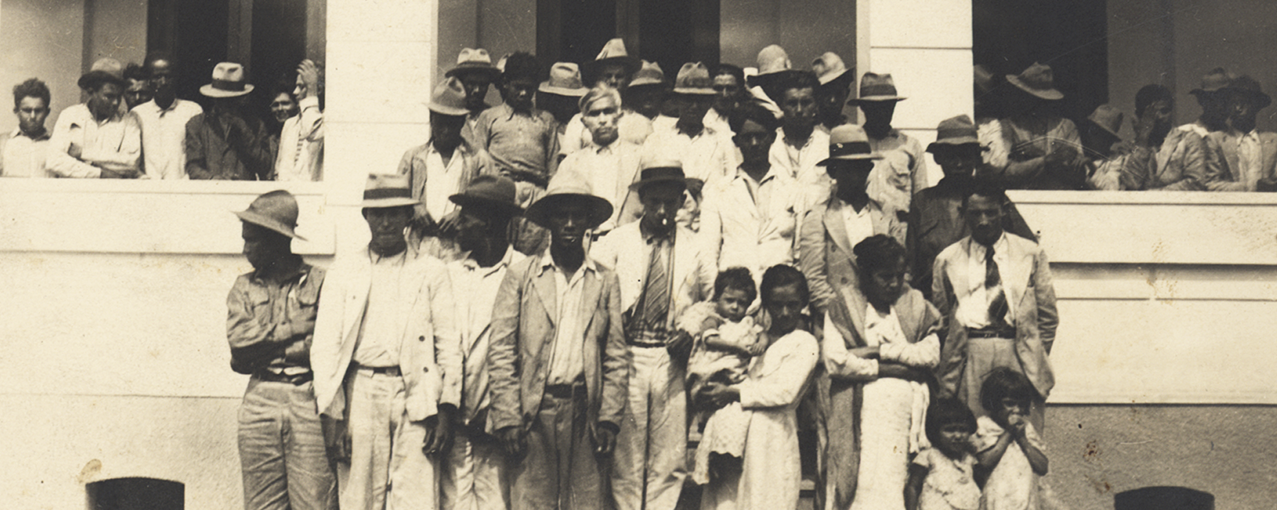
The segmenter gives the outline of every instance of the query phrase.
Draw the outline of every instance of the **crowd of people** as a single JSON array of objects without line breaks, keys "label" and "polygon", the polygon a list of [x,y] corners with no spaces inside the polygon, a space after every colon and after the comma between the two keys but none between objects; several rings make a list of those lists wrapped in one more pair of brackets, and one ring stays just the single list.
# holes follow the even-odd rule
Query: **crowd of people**
[{"label": "crowd of people", "polygon": [[81,178],[321,181],[324,132],[320,101],[321,69],[314,61],[303,60],[296,70],[296,81],[281,82],[271,90],[269,115],[255,115],[247,100],[255,86],[247,82],[243,66],[228,62],[215,65],[210,82],[198,89],[209,107],[207,112],[198,102],[177,97],[174,58],[159,53],[146,56],[143,64],[122,66],[118,60],[104,57],[76,82],[86,101],[63,109],[51,132],[44,125],[52,109],[49,85],[33,77],[12,88],[19,127],[0,136],[0,177],[35,177]]},{"label": "crowd of people", "polygon": [[[369,174],[361,208],[371,236],[366,250],[340,255],[326,271],[291,253],[299,207],[288,191],[266,192],[241,213],[244,253],[255,270],[238,278],[228,299],[232,369],[251,376],[241,411],[239,438],[246,508],[645,509],[795,509],[805,478],[812,481],[817,509],[1039,509],[1051,502],[1042,436],[1046,398],[1055,384],[1049,357],[1058,323],[1050,266],[1032,231],[1003,191],[1007,183],[1069,182],[1072,163],[1083,167],[1071,122],[1024,113],[1001,121],[1006,160],[995,172],[988,162],[987,124],[961,114],[939,123],[937,140],[927,146],[890,126],[899,97],[890,74],[864,73],[857,98],[848,100],[855,75],[835,53],[825,53],[807,70],[795,69],[779,45],[761,50],[756,73],[726,64],[685,63],[669,81],[658,65],[630,57],[620,39],[608,42],[594,61],[543,66],[530,53],[515,53],[495,63],[485,50],[465,49],[429,99],[431,139],[406,151],[396,172]],[[1049,68],[1038,66],[1008,80],[1029,95],[1051,91]],[[927,189],[925,154],[931,153],[945,177]],[[844,103],[860,107],[866,122],[855,126],[842,114]],[[494,84],[504,103],[489,107],[483,98]]]}]

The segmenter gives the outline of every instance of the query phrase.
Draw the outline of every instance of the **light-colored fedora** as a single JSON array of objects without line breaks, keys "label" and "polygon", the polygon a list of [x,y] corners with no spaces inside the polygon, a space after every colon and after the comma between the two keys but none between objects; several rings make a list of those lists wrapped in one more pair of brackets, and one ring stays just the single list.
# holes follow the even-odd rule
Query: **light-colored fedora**
[{"label": "light-colored fedora", "polygon": [[470,113],[466,106],[466,94],[463,85],[457,77],[451,75],[438,85],[433,92],[431,99],[427,106],[430,111],[444,115],[453,116],[465,116]]},{"label": "light-colored fedora", "polygon": [[232,62],[217,63],[213,70],[211,83],[203,86],[199,90],[202,95],[212,98],[230,98],[243,96],[252,92],[254,86],[245,82],[245,73],[242,65]]},{"label": "light-colored fedora", "polygon": [[589,90],[583,83],[578,65],[571,62],[557,62],[551,66],[548,80],[540,84],[538,92],[570,97],[580,97],[586,94]]},{"label": "light-colored fedora", "polygon": [[676,94],[695,95],[707,95],[711,96],[716,94],[712,87],[713,82],[709,75],[708,69],[702,62],[690,62],[684,64],[677,74],[672,92]]},{"label": "light-colored fedora", "polygon": [[469,75],[479,75],[491,81],[495,81],[500,76],[501,72],[492,62],[490,55],[486,49],[463,48],[458,55],[456,66],[445,73],[445,77]]},{"label": "light-colored fedora", "polygon": [[363,196],[361,208],[388,208],[419,205],[420,201],[413,199],[410,185],[410,179],[408,175],[392,174],[369,174]]},{"label": "light-colored fedora", "polygon": [[843,60],[836,54],[832,52],[826,52],[812,61],[812,70],[817,76],[818,81],[822,86],[839,80],[844,82],[848,81],[854,77],[854,70],[847,68]]},{"label": "light-colored fedora", "polygon": [[834,161],[878,160],[883,157],[879,154],[872,151],[867,134],[861,126],[848,124],[835,127],[830,133],[829,158],[818,162],[817,166],[826,166]]},{"label": "light-colored fedora", "polygon": [[1064,94],[1054,87],[1053,72],[1050,66],[1036,62],[1017,75],[1006,75],[1006,80],[1016,87],[1033,96],[1046,100],[1063,100]]}]

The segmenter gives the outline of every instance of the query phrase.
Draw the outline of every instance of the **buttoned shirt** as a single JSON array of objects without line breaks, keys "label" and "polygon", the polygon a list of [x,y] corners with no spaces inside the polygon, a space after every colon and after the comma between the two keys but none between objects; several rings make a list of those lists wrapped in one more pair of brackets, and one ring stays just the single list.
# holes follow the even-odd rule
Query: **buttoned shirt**
[{"label": "buttoned shirt", "polygon": [[540,180],[547,180],[555,168],[559,151],[558,144],[558,123],[550,113],[536,109],[526,113],[516,111],[506,103],[490,108],[481,113],[474,128],[474,136],[479,148],[486,149],[501,170],[515,174],[531,175]]},{"label": "buttoned shirt", "polygon": [[710,250],[709,255],[720,271],[735,266],[747,267],[757,275],[771,265],[793,263],[793,251],[799,218],[809,206],[808,193],[785,171],[772,166],[760,181],[755,181],[743,170],[737,169],[730,179],[725,179],[707,186],[705,190],[700,236]]},{"label": "buttoned shirt", "polygon": [[154,179],[173,180],[187,178],[185,167],[185,147],[186,125],[190,119],[204,112],[196,102],[175,99],[168,108],[162,108],[153,100],[138,105],[132,111],[138,118],[141,128],[144,163],[144,170],[148,178]]},{"label": "buttoned shirt", "polygon": [[587,272],[597,274],[597,268],[587,254],[580,268],[568,278],[564,271],[556,263],[547,248],[542,257],[539,276],[549,270],[553,275],[555,283],[557,319],[547,382],[552,385],[572,384],[584,374],[584,352],[585,332],[582,328],[582,313],[592,313],[583,309],[584,278]]},{"label": "buttoned shirt", "polygon": [[0,177],[20,177],[29,178],[46,177],[45,163],[50,137],[49,131],[45,130],[35,137],[31,137],[22,132],[19,127],[12,132],[0,136]]},{"label": "buttoned shirt", "polygon": [[299,103],[301,113],[286,120],[282,128],[277,156],[274,164],[275,180],[282,181],[318,181],[322,179],[322,157],[324,138],[324,129],[323,114],[319,108],[318,97],[311,96],[302,99]]},{"label": "buttoned shirt", "polygon": [[1262,177],[1262,161],[1259,136],[1257,130],[1252,130],[1235,138],[1238,156],[1240,181],[1246,184],[1247,190],[1256,190],[1256,184]]},{"label": "buttoned shirt", "polygon": [[119,171],[132,171],[137,169],[141,158],[141,129],[136,115],[116,113],[104,120],[98,121],[85,104],[77,104],[62,111],[50,138],[45,166],[50,175],[60,177],[83,178],[100,178],[102,168]]},{"label": "buttoned shirt", "polygon": [[[496,295],[510,265],[525,258],[511,246],[499,262],[490,267],[481,267],[474,259],[466,258],[449,263],[448,267],[454,288],[464,290],[453,294],[456,300],[457,326],[460,332],[463,362],[463,400],[462,405],[464,417],[467,423],[490,405],[490,396],[487,391],[486,360],[491,331],[490,325]],[[479,394],[479,399],[469,398]]]},{"label": "buttoned shirt", "polygon": [[239,276],[228,294],[227,302],[228,314],[227,333],[232,355],[232,366],[237,372],[250,373],[263,369],[278,374],[298,375],[310,371],[308,345],[314,329],[319,294],[325,274],[324,270],[301,262],[298,256],[296,271],[276,279],[264,279],[256,271]]},{"label": "buttoned shirt", "polygon": [[[955,293],[959,298],[956,318],[962,326],[972,329],[984,328],[993,324],[994,320],[989,314],[989,305],[994,296],[990,295],[985,285],[986,264],[985,260],[988,247],[973,240],[970,245],[966,260],[969,287],[966,291],[966,299],[962,299],[963,291],[955,288]],[[993,259],[997,266],[1000,281],[1005,281],[1008,274],[1013,274],[1007,252],[1008,242],[1004,232],[993,245],[994,253]]]},{"label": "buttoned shirt", "polygon": [[[369,255],[371,259],[371,283],[353,359],[359,365],[369,367],[399,367],[400,336],[403,326],[396,318],[399,314],[395,313],[401,306],[406,306],[411,297],[405,294],[401,284],[400,275],[407,259],[407,251],[391,256],[381,256],[370,250]],[[416,289],[406,289],[410,292]]]},{"label": "buttoned shirt", "polygon": [[462,130],[462,137],[472,146],[477,146],[477,141],[475,138],[475,128],[477,125],[480,114],[491,107],[485,104],[482,109],[476,112],[474,111],[467,112],[465,124],[464,123]]},{"label": "buttoned shirt", "polygon": [[446,215],[456,210],[458,206],[448,198],[460,192],[466,184],[463,180],[466,176],[466,160],[459,146],[445,165],[441,153],[436,150],[433,144],[429,144],[425,154],[426,170],[426,178],[421,198],[430,217],[436,221],[440,220]]},{"label": "buttoned shirt", "polygon": [[823,166],[818,166],[819,162],[829,157],[829,134],[815,128],[806,140],[792,140],[786,137],[784,130],[777,128],[777,137],[769,151],[769,162],[775,168],[780,168],[787,172],[803,185],[815,185],[828,189],[832,182]]},{"label": "buttoned shirt", "polygon": [[853,247],[860,242],[874,235],[874,228],[870,212],[870,206],[868,203],[860,211],[856,211],[854,207],[849,204],[844,204],[841,209],[841,213],[848,237],[850,243]]},{"label": "buttoned shirt", "polygon": [[891,206],[899,210],[908,211],[909,201],[913,194],[929,186],[923,148],[919,141],[898,130],[893,128],[882,138],[868,137],[871,150],[885,157],[876,161],[867,186],[867,191],[871,197],[883,204]]},{"label": "buttoned shirt", "polygon": [[733,152],[735,148],[730,139],[707,128],[693,136],[682,133],[676,129],[666,130],[655,128],[643,146],[644,153],[651,158],[665,160],[669,159],[681,161],[686,178],[698,179],[707,183],[732,174],[736,167]]},{"label": "buttoned shirt", "polygon": [[724,134],[729,137],[734,135],[729,123],[728,117],[722,115],[714,108],[710,108],[707,112],[703,119],[703,126],[711,129],[716,132]]}]

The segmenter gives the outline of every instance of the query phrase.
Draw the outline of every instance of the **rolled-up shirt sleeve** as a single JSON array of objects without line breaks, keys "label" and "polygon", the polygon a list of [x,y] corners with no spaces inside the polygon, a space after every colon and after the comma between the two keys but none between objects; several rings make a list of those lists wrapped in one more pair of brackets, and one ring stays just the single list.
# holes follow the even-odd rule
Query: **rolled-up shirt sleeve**
[{"label": "rolled-up shirt sleeve", "polygon": [[916,343],[886,343],[880,346],[879,355],[882,360],[895,362],[917,368],[933,368],[938,364],[940,353],[940,341],[937,333],[931,332],[922,340]]},{"label": "rolled-up shirt sleeve", "polygon": [[827,371],[833,377],[837,378],[868,381],[878,378],[878,364],[877,360],[862,358],[853,354],[847,350],[845,341],[828,314],[825,315],[824,338],[821,344],[821,357]]}]

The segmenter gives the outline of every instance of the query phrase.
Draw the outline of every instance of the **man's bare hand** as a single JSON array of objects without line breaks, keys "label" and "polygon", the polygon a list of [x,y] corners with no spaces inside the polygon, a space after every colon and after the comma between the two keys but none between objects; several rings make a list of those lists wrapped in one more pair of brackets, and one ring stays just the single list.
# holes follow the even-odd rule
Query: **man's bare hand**
[{"label": "man's bare hand", "polygon": [[518,426],[508,426],[497,431],[497,436],[505,452],[509,458],[514,459],[521,458],[526,448],[526,440],[523,433]]},{"label": "man's bare hand", "polygon": [[297,69],[299,79],[300,79],[298,99],[318,96],[318,89],[319,71],[317,66],[311,59],[305,59],[299,65]]},{"label": "man's bare hand", "polygon": [[427,433],[423,445],[423,451],[427,456],[434,457],[444,454],[451,446],[453,439],[453,410],[449,407],[441,407],[435,415],[426,419]]}]

